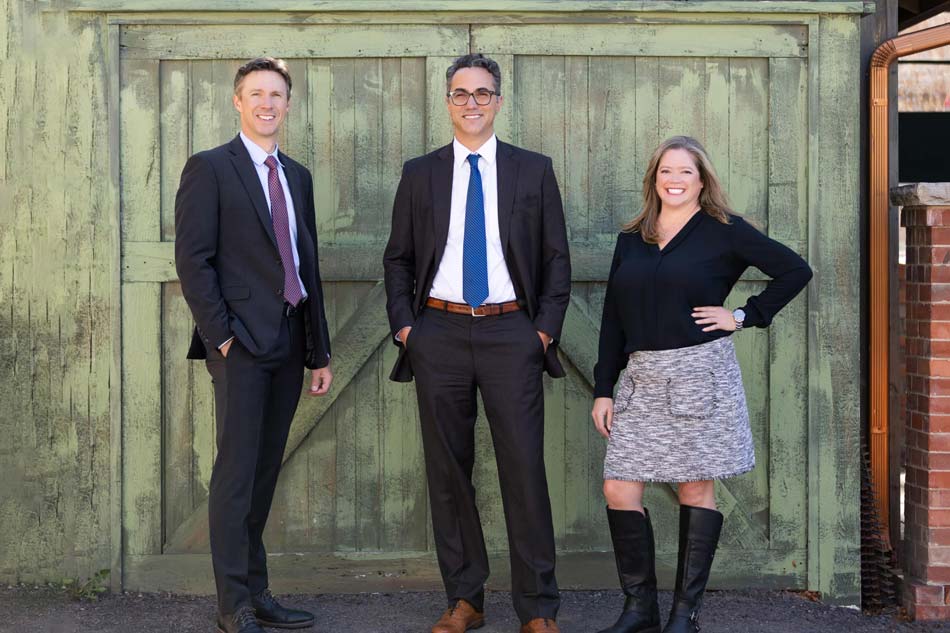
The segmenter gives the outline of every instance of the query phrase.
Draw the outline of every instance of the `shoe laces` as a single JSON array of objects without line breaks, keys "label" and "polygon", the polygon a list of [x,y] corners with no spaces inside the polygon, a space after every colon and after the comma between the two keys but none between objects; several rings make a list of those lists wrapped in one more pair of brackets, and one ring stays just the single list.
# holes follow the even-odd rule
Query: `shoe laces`
[{"label": "shoe laces", "polygon": [[264,589],[261,593],[256,596],[255,600],[260,603],[267,608],[274,608],[278,606],[278,603],[269,589]]},{"label": "shoe laces", "polygon": [[256,626],[257,622],[253,608],[249,607],[242,607],[234,614],[233,618],[234,622],[242,627],[254,624]]}]

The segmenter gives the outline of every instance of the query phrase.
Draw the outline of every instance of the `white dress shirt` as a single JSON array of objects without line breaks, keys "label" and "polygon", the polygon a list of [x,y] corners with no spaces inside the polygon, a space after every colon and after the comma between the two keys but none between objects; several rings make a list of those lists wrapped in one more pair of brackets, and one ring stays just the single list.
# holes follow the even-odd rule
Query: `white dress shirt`
[{"label": "white dress shirt", "polygon": [[278,174],[283,191],[287,209],[295,271],[303,299],[307,298],[307,293],[299,273],[300,262],[297,244],[297,227],[294,204],[289,188],[283,166],[278,155],[278,148],[275,143],[275,149],[269,154],[245,135],[242,130],[240,137],[248,151],[254,164],[261,183],[269,211],[271,207],[270,193],[268,180],[269,176],[269,167],[264,164],[269,155],[274,157],[278,164]]},{"label": "white dress shirt", "polygon": [[[485,218],[489,294],[484,303],[492,304],[508,302],[517,299],[502,248],[498,218],[497,163],[497,137],[493,135],[474,153],[457,140],[453,140],[454,158],[449,230],[445,249],[430,292],[431,297],[458,303],[465,303],[463,295],[463,250],[466,206],[471,169],[468,156],[473,153],[479,154],[478,166],[482,181]],[[434,213],[443,213],[444,209],[435,209]]]}]

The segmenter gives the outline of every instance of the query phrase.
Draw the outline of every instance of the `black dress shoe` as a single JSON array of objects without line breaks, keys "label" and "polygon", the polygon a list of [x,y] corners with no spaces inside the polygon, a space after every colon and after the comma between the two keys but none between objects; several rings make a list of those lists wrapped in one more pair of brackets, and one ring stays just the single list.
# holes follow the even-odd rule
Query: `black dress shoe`
[{"label": "black dress shoe", "polygon": [[245,606],[238,609],[235,613],[223,616],[218,614],[217,621],[216,633],[265,633],[258,623],[253,608]]},{"label": "black dress shoe", "polygon": [[292,629],[311,627],[314,623],[314,615],[306,611],[286,608],[280,605],[267,588],[264,591],[251,599],[257,619],[260,625],[268,627]]}]

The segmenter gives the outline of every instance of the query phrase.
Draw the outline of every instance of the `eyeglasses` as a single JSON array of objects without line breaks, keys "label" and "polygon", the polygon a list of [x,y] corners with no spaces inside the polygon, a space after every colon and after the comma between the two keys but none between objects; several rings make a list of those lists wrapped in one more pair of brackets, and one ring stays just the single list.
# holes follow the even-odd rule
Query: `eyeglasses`
[{"label": "eyeglasses", "polygon": [[484,89],[478,89],[473,94],[463,89],[457,89],[447,93],[447,96],[455,106],[464,106],[468,104],[470,99],[474,97],[476,105],[488,105],[494,95],[500,96],[502,93]]}]

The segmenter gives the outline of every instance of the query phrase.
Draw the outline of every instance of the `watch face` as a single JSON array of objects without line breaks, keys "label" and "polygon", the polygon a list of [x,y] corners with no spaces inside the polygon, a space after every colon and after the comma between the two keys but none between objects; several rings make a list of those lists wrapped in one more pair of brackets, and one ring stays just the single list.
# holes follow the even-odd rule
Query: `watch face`
[{"label": "watch face", "polygon": [[745,320],[746,315],[743,309],[737,309],[733,311],[733,315],[735,320],[741,322]]}]

